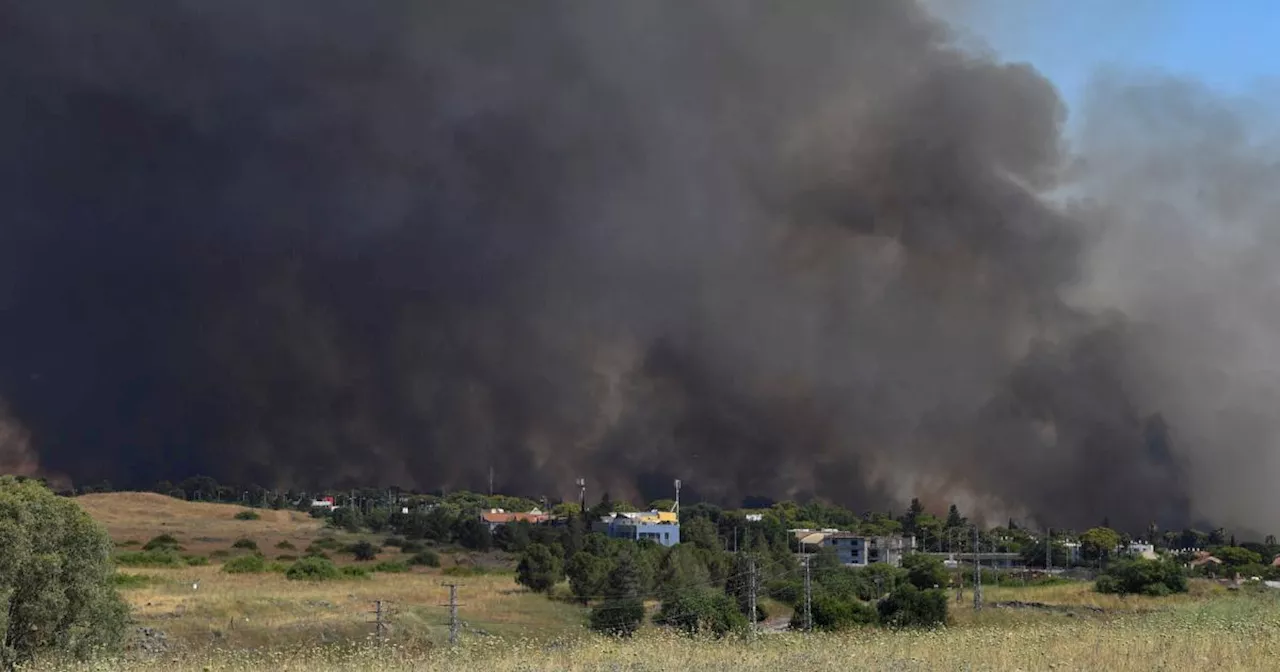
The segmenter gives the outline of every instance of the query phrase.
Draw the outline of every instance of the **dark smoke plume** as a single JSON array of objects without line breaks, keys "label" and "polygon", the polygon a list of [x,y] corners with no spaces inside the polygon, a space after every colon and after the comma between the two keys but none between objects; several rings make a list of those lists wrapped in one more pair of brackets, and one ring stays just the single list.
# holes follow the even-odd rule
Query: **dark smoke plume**
[{"label": "dark smoke plume", "polygon": [[[493,464],[501,489],[565,495],[578,475],[622,498],[662,496],[675,476],[711,499],[818,494],[858,507],[891,505],[915,494],[999,516],[1037,517],[1058,524],[1181,525],[1197,512],[1249,516],[1244,508],[1212,509],[1222,485],[1190,478],[1188,457],[1233,436],[1275,441],[1269,419],[1224,432],[1197,418],[1200,381],[1173,366],[1192,334],[1150,327],[1183,317],[1137,310],[1153,303],[1135,293],[1111,302],[1105,291],[1140,284],[1096,280],[1095,251],[1126,230],[1119,258],[1149,258],[1136,228],[1108,224],[1126,194],[1074,206],[1051,199],[1070,163],[1059,132],[1066,113],[1052,86],[1033,70],[950,47],[948,29],[911,2],[354,2],[136,1],[124,11],[85,1],[2,4],[0,154],[0,394],[27,429],[45,471],[139,486],[200,472],[235,481],[282,485],[396,484],[418,488],[479,487]],[[1104,297],[1068,302],[1068,293],[1099,286]]]}]

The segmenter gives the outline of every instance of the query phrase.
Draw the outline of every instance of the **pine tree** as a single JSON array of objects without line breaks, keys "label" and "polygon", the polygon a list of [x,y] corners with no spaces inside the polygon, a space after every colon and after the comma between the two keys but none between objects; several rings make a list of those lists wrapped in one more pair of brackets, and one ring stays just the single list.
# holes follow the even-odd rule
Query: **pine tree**
[{"label": "pine tree", "polygon": [[596,631],[615,636],[628,637],[636,631],[644,618],[644,606],[640,591],[641,576],[635,560],[629,551],[625,551],[618,556],[617,563],[609,575],[605,587],[605,600],[591,612],[591,627]]},{"label": "pine tree", "polygon": [[962,528],[967,526],[967,522],[965,518],[961,516],[956,505],[952,504],[949,509],[946,525],[946,529]]}]

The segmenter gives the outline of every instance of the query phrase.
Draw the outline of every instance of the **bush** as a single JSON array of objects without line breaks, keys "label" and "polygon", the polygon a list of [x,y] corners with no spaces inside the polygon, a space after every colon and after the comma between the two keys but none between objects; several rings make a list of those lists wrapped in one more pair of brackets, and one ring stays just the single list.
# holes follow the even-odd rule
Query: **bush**
[{"label": "bush", "polygon": [[234,517],[236,520],[249,521],[259,520],[260,516],[257,512],[249,510],[245,510],[237,513]]},{"label": "bush", "polygon": [[403,537],[395,536],[385,538],[382,545],[385,547],[389,547],[402,548],[406,541]]},{"label": "bush", "polygon": [[365,579],[369,578],[370,574],[369,570],[364,567],[354,566],[343,566],[340,570],[341,575],[345,578]]},{"label": "bush", "polygon": [[283,562],[289,562],[296,561],[297,557],[293,555],[283,554],[276,557],[276,561]]},{"label": "bush", "polygon": [[230,557],[231,555],[230,551],[223,549],[219,549],[210,553],[209,558],[212,559],[222,559]]},{"label": "bush", "polygon": [[1129,594],[1140,594],[1152,596],[1165,596],[1170,594],[1187,592],[1188,587],[1186,575],[1180,566],[1169,560],[1150,560],[1140,558],[1113,561],[1097,579],[1095,583],[1095,590],[1100,593]]},{"label": "bush", "polygon": [[267,563],[265,567],[265,572],[284,574],[291,567],[290,563],[277,560]]},{"label": "bush", "polygon": [[114,558],[115,565],[124,567],[180,567],[185,565],[185,560],[174,550],[154,550],[152,551],[129,552],[117,554]]},{"label": "bush", "polygon": [[285,550],[296,550],[296,546],[287,540],[283,540],[274,545],[276,549]]},{"label": "bush", "polygon": [[260,573],[266,571],[266,564],[265,559],[260,555],[255,554],[251,555],[247,555],[231,559],[222,566],[222,571],[233,574],[246,573]]},{"label": "bush", "polygon": [[902,560],[902,568],[907,572],[907,580],[918,589],[925,590],[936,588],[946,588],[950,582],[950,577],[941,559],[936,557],[919,553],[905,555]]},{"label": "bush", "polygon": [[181,550],[178,540],[169,534],[161,534],[148,541],[143,547],[143,551],[168,550]]},{"label": "bush", "polygon": [[353,555],[355,560],[362,562],[371,561],[376,559],[378,553],[381,549],[367,541],[361,541],[349,545],[343,549],[343,552],[348,553]]},{"label": "bush", "polygon": [[232,544],[232,548],[237,549],[242,549],[254,551],[258,551],[258,545],[254,540],[246,538],[242,538],[237,540]]},{"label": "bush", "polygon": [[286,572],[286,578],[292,580],[318,581],[333,580],[339,578],[341,574],[337,567],[325,557],[309,556],[296,561]]},{"label": "bush", "polygon": [[118,546],[124,548],[132,548],[141,546],[141,542],[131,539],[119,543]]},{"label": "bush", "polygon": [[105,530],[72,499],[60,497],[36,481],[5,476],[0,479],[0,591],[5,598],[5,634],[0,645],[0,668],[12,668],[43,651],[58,651],[81,659],[93,651],[116,648],[123,640],[129,610],[112,585],[116,571],[109,557],[113,545]]},{"label": "bush", "polygon": [[654,619],[655,624],[673,627],[687,634],[709,633],[719,637],[731,632],[743,629],[747,623],[734,598],[722,591],[703,588],[675,592],[662,602],[659,612]]},{"label": "bush", "polygon": [[423,549],[409,559],[408,564],[415,566],[440,567],[440,560],[438,554],[429,549]]},{"label": "bush", "polygon": [[203,556],[191,555],[183,556],[183,560],[187,566],[207,566],[209,563],[209,558]]},{"label": "bush", "polygon": [[373,572],[388,573],[403,573],[408,571],[409,567],[407,563],[402,561],[384,561],[377,564],[373,567]]},{"label": "bush", "polygon": [[895,627],[932,627],[945,624],[947,616],[947,597],[944,589],[935,589],[921,590],[911,583],[907,583],[898,587],[877,605],[877,609],[881,623]]},{"label": "bush", "polygon": [[541,544],[530,544],[524,553],[517,567],[516,582],[535,592],[545,593],[561,579],[563,574],[560,556],[553,554],[549,548]]},{"label": "bush", "polygon": [[[812,627],[816,630],[827,631],[837,631],[857,626],[873,624],[877,622],[877,611],[871,604],[849,597],[840,597],[825,593],[814,594],[811,604]],[[790,628],[796,630],[803,629],[803,603],[802,598],[797,604],[790,623]]]},{"label": "bush", "polygon": [[418,553],[427,549],[426,544],[420,541],[406,540],[400,547],[401,552],[408,554],[413,554]]},{"label": "bush", "polygon": [[145,575],[130,574],[117,572],[111,576],[111,584],[117,588],[122,589],[128,589],[145,587],[157,583],[157,579],[153,577]]}]

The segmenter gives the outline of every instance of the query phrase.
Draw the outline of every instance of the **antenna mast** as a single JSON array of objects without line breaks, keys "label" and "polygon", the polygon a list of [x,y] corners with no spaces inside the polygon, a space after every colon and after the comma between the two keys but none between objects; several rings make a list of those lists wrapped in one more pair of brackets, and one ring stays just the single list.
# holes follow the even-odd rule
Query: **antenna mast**
[{"label": "antenna mast", "polygon": [[681,480],[676,478],[674,482],[675,495],[674,503],[672,511],[678,516],[679,515]]}]

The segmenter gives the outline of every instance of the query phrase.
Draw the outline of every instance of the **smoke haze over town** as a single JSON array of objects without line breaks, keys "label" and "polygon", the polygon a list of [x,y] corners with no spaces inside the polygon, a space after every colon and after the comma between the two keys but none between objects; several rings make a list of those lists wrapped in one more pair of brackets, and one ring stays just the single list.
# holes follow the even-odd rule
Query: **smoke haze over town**
[{"label": "smoke haze over town", "polygon": [[1266,501],[1280,475],[1279,167],[1271,108],[1180,78],[1113,72],[1096,78],[1070,114],[1078,133],[1064,135],[1069,110],[1051,82],[1030,66],[956,44],[949,26],[916,2],[542,2],[136,1],[125,13],[97,2],[3,2],[0,47],[0,208],[0,469],[141,487],[198,473],[270,486],[388,485],[482,489],[493,466],[500,491],[571,496],[576,476],[620,499],[665,497],[674,478],[708,501],[821,496],[862,510],[910,501],[1053,525],[1182,526],[1198,519],[1274,531],[1280,516]]}]

